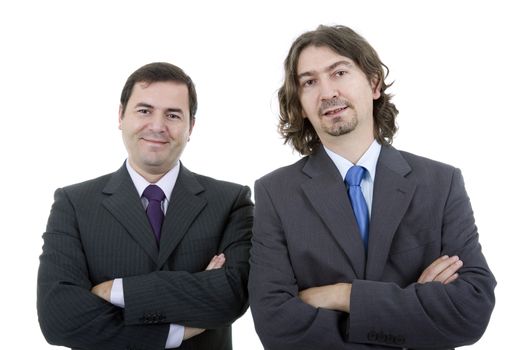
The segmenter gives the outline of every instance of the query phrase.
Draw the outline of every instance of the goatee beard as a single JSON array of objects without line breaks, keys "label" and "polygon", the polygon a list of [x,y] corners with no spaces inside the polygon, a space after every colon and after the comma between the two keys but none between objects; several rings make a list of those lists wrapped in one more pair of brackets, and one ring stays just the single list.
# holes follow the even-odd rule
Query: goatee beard
[{"label": "goatee beard", "polygon": [[323,128],[326,133],[332,136],[339,136],[347,134],[351,132],[355,129],[357,125],[357,121],[355,118],[349,121],[343,121],[341,117],[340,119],[339,117],[332,121],[332,125],[323,125]]}]

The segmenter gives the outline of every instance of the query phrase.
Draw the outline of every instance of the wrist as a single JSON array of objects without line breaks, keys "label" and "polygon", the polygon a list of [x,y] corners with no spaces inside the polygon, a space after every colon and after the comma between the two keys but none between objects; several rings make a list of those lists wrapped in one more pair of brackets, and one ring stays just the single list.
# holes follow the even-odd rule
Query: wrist
[{"label": "wrist", "polygon": [[340,311],[349,313],[350,309],[350,298],[352,285],[349,283],[339,283],[337,284],[336,285],[337,289],[336,298],[337,306],[336,304],[336,309]]}]

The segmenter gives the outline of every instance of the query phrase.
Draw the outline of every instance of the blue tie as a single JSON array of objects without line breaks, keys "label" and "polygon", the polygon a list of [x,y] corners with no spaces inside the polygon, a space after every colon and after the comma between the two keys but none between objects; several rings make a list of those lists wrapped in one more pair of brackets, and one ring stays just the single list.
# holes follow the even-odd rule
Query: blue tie
[{"label": "blue tie", "polygon": [[368,241],[369,221],[368,212],[368,208],[360,186],[361,181],[365,175],[366,169],[360,166],[352,166],[348,171],[345,177],[345,182],[348,187],[348,193],[354,213],[360,232],[361,237],[364,243],[365,251],[367,251]]}]

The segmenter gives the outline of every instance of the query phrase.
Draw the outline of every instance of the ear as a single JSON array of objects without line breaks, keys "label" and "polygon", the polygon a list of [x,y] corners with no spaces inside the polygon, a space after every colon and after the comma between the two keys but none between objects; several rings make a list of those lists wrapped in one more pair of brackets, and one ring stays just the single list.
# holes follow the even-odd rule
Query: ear
[{"label": "ear", "polygon": [[308,118],[304,110],[305,109],[301,109],[301,114],[303,119],[307,119]]},{"label": "ear", "polygon": [[118,127],[121,131],[122,129],[122,122],[124,110],[123,111],[123,106],[121,105],[119,105],[118,120]]},{"label": "ear", "polygon": [[188,141],[189,141],[189,137],[191,134],[193,130],[195,123],[195,119],[194,117],[191,121],[190,119],[190,125],[188,137]]},{"label": "ear", "polygon": [[378,99],[381,95],[381,93],[382,83],[379,82],[379,78],[376,76],[375,76],[370,80],[370,84],[372,88],[373,98],[374,100]]}]

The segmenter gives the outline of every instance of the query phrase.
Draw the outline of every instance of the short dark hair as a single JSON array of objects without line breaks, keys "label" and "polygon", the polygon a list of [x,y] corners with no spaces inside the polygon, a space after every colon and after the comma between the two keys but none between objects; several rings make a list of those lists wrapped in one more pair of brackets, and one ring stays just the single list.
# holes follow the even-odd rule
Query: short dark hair
[{"label": "short dark hair", "polygon": [[341,25],[331,26],[320,25],[316,30],[307,32],[298,37],[292,45],[284,63],[285,73],[284,82],[278,92],[280,111],[279,130],[286,143],[290,143],[297,151],[304,155],[309,155],[322,143],[308,118],[303,118],[303,111],[299,97],[299,84],[297,78],[297,65],[300,54],[307,46],[328,47],[341,55],[352,59],[365,74],[370,82],[375,81],[380,87],[380,97],[373,101],[374,137],[381,144],[391,144],[397,128],[395,121],[398,111],[391,101],[391,96],[384,91],[393,84],[386,84],[385,80],[389,71],[387,66],[382,63],[373,47],[362,37],[350,28]]},{"label": "short dark hair", "polygon": [[173,81],[183,83],[187,86],[189,99],[190,125],[193,125],[197,108],[197,98],[195,86],[191,78],[180,68],[172,64],[164,62],[155,62],[143,66],[138,69],[129,76],[122,90],[120,101],[123,112],[125,110],[133,89],[136,83],[141,82],[147,83]]}]

